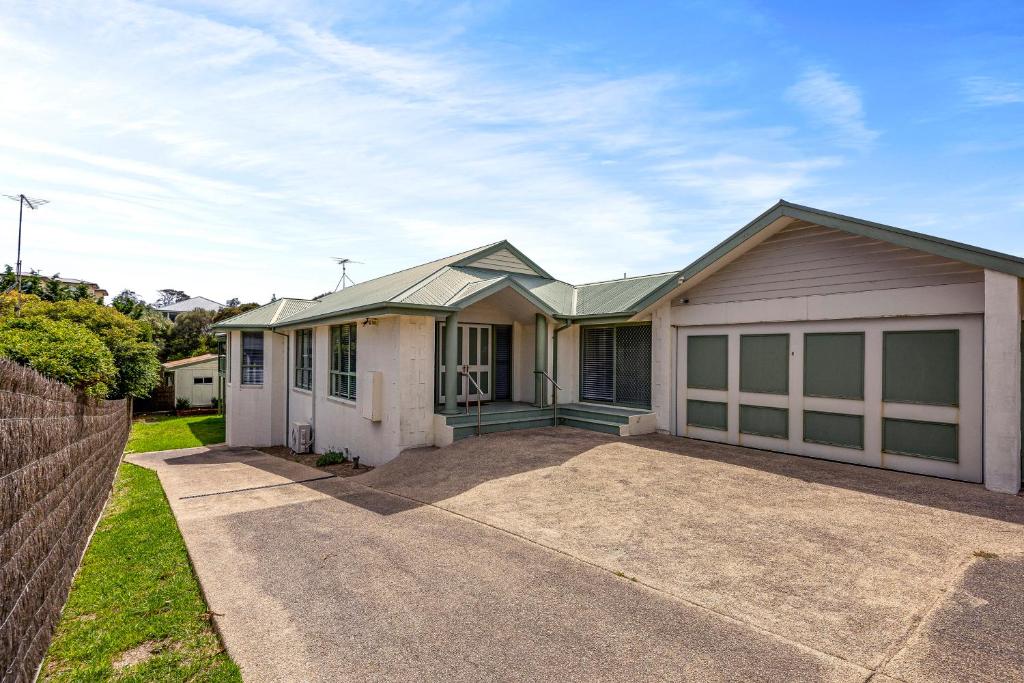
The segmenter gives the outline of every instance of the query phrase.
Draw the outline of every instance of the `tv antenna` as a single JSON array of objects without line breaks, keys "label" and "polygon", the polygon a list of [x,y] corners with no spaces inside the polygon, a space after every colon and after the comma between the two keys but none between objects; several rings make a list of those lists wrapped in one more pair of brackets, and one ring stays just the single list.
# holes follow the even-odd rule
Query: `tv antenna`
[{"label": "tv antenna", "polygon": [[22,266],[21,253],[23,211],[26,204],[31,210],[35,210],[45,204],[49,203],[49,200],[28,197],[24,194],[12,195],[3,194],[2,196],[11,200],[19,202],[19,214],[16,263],[16,280],[17,298],[15,306],[15,311],[16,315],[20,314],[21,296],[21,270]]},{"label": "tv antenna", "polygon": [[334,291],[337,291],[339,288],[344,289],[348,283],[354,285],[356,284],[347,274],[347,264],[361,264],[364,262],[355,261],[351,259],[342,257],[331,257],[337,264],[341,265],[342,270],[342,274],[336,286]]}]

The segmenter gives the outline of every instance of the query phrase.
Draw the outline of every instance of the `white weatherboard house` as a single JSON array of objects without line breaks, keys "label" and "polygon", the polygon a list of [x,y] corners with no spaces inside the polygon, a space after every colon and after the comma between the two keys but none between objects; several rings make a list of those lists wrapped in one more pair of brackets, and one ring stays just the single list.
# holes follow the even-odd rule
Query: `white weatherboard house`
[{"label": "white weatherboard house", "polygon": [[557,423],[627,435],[651,431],[974,482],[999,491],[1017,493],[1021,482],[1021,355],[1023,259],[933,237],[781,201],[682,271],[575,286],[557,280],[506,241],[492,244],[372,280],[314,300],[284,299],[218,323],[227,338],[227,438],[230,445],[302,445],[307,434],[315,452],[346,448],[369,464],[381,464],[409,447],[446,444],[477,432],[476,399],[482,401],[481,432],[533,427]]}]

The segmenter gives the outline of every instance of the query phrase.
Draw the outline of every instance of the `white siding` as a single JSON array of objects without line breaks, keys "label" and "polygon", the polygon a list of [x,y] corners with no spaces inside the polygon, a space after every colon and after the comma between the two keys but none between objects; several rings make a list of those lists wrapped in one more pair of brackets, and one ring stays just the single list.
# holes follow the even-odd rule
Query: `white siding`
[{"label": "white siding", "polygon": [[906,288],[983,282],[984,277],[982,269],[945,258],[828,228],[798,222],[784,229],[673,301],[673,305],[681,305],[683,299],[688,299],[690,305],[860,292]]},{"label": "white siding", "polygon": [[530,275],[539,275],[536,270],[524,262],[510,251],[506,249],[502,249],[468,264],[473,267]]}]

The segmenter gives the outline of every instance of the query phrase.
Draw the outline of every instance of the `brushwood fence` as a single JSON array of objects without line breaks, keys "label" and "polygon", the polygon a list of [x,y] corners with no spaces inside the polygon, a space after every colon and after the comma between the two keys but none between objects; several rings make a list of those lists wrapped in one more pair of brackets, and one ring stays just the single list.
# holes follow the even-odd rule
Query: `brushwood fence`
[{"label": "brushwood fence", "polygon": [[0,358],[0,580],[0,679],[5,682],[32,681],[48,646],[88,540],[106,500],[129,433],[130,417],[126,400],[105,401],[86,398],[65,385],[47,379],[32,370]]}]

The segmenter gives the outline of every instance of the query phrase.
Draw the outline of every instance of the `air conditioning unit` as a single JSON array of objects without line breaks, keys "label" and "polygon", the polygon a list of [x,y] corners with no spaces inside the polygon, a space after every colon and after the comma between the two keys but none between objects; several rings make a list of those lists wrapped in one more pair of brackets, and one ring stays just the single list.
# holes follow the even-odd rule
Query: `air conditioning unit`
[{"label": "air conditioning unit", "polygon": [[312,426],[308,423],[299,423],[297,422],[292,424],[291,437],[291,447],[294,452],[299,453],[308,453],[312,445]]}]

